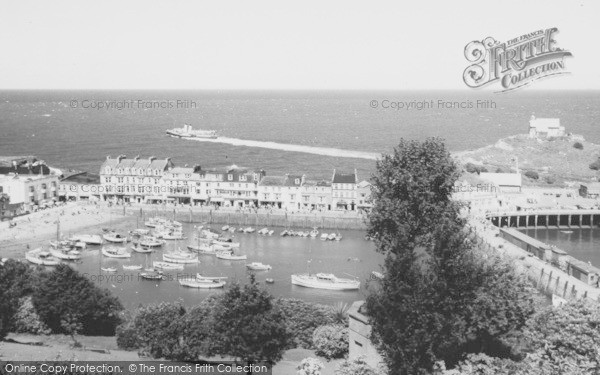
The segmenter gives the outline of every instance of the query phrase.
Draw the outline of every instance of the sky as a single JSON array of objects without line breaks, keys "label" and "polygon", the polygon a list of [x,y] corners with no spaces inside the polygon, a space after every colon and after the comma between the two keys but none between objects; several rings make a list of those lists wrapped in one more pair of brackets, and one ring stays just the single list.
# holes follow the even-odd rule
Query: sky
[{"label": "sky", "polygon": [[463,82],[462,73],[469,64],[464,56],[464,48],[469,42],[491,36],[500,41],[505,41],[539,29],[558,27],[557,46],[573,52],[565,62],[570,75],[543,80],[535,84],[536,89],[600,89],[599,56],[600,0],[493,1],[330,1],[296,0],[154,1],[88,1],[0,0],[0,89],[197,89],[214,90],[400,90],[470,89]]}]

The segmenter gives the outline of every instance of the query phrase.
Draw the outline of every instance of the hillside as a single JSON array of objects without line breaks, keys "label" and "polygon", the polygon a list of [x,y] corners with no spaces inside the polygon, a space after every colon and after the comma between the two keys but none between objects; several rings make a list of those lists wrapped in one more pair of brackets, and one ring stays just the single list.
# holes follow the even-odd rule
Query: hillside
[{"label": "hillside", "polygon": [[[490,172],[504,172],[515,171],[516,165],[515,156],[518,161],[520,172],[534,171],[539,174],[539,180],[523,177],[523,185],[561,186],[569,185],[576,181],[598,181],[600,172],[590,169],[589,165],[600,158],[600,146],[586,141],[582,136],[572,135],[558,138],[543,140],[535,138],[530,138],[526,135],[515,135],[498,141],[493,145],[470,151],[459,152],[454,155],[459,162],[464,165],[468,163],[483,167]],[[573,147],[577,142],[581,144],[583,148]]]}]

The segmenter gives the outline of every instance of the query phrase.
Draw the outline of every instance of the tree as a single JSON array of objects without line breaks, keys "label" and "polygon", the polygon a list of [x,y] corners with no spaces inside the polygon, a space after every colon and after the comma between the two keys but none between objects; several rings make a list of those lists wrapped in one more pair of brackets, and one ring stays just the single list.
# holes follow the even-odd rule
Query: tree
[{"label": "tree", "polygon": [[392,155],[385,155],[377,164],[376,173],[373,178],[375,205],[369,217],[368,233],[375,239],[377,250],[386,255],[383,279],[378,290],[371,292],[367,299],[367,313],[370,317],[375,340],[392,374],[416,374],[431,371],[436,361],[443,360],[451,366],[457,363],[466,353],[484,351],[502,352],[501,336],[523,326],[533,310],[531,299],[525,298],[528,284],[516,275],[509,265],[498,267],[496,260],[485,259],[477,250],[475,239],[466,228],[464,219],[459,215],[460,205],[451,199],[452,188],[459,175],[458,169],[444,145],[439,139],[429,139],[423,142],[402,140]]},{"label": "tree", "polygon": [[114,335],[116,326],[120,323],[119,313],[123,308],[118,299],[107,290],[98,288],[88,279],[67,265],[61,263],[52,272],[41,272],[36,280],[36,286],[32,292],[32,300],[35,308],[44,323],[55,333],[68,333],[61,322],[67,316],[75,316],[81,324],[81,333],[88,335]]},{"label": "tree", "polygon": [[211,339],[214,345],[209,351],[209,355],[218,354],[231,356],[250,364],[260,362],[273,364],[282,358],[283,352],[288,345],[289,338],[283,321],[284,317],[280,310],[273,304],[273,297],[256,283],[255,278],[251,276],[250,283],[242,288],[238,283],[234,283],[229,290],[218,299],[215,306],[217,312],[212,322]]},{"label": "tree", "polygon": [[[274,301],[275,305],[283,314],[287,332],[290,338],[287,349],[298,347],[309,349],[313,349],[312,335],[315,329],[320,326],[337,323],[339,310],[333,309],[328,306],[311,303],[299,299],[283,298],[279,298]],[[344,324],[348,323],[347,318]]]},{"label": "tree", "polygon": [[531,179],[535,180],[539,179],[539,174],[535,171],[530,170],[525,172],[525,176]]},{"label": "tree", "polygon": [[319,327],[313,332],[313,342],[316,349],[315,354],[322,356],[328,359],[336,358],[340,358],[347,354],[349,349],[348,333],[348,329],[341,325],[327,325]]},{"label": "tree", "polygon": [[584,147],[582,143],[580,142],[575,142],[573,145],[573,147],[579,150],[582,150]]},{"label": "tree", "polygon": [[20,305],[19,300],[27,295],[31,294],[34,276],[30,267],[22,263],[13,260],[9,260],[0,266],[0,339],[3,339],[8,332],[12,328],[13,319],[17,310]]}]

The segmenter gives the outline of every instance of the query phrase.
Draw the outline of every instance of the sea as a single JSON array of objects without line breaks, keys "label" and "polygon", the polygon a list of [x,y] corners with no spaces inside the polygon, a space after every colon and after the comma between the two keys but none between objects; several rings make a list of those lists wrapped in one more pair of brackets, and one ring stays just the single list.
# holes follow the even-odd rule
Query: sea
[{"label": "sea", "polygon": [[[267,175],[304,174],[310,179],[329,179],[335,171],[357,171],[360,180],[369,179],[376,167],[376,160],[383,153],[391,153],[401,138],[422,140],[428,137],[442,137],[450,151],[471,150],[491,144],[504,137],[527,132],[530,116],[559,118],[569,132],[582,135],[589,141],[600,144],[600,91],[523,91],[498,94],[475,90],[451,91],[131,91],[116,91],[0,91],[0,156],[33,155],[52,166],[65,170],[80,170],[96,173],[107,156],[170,158],[177,166],[196,165],[206,168],[234,165],[265,170]],[[348,302],[363,298],[371,271],[378,270],[383,257],[375,253],[372,243],[364,240],[362,232],[343,232],[344,238],[340,243],[326,243],[297,238],[262,238],[252,235],[241,238],[243,250],[249,255],[249,260],[272,264],[273,270],[257,276],[261,282],[269,274],[276,282],[268,286],[275,295],[301,298],[321,303]],[[156,294],[165,300],[183,299],[186,304],[192,304],[217,291],[200,291],[181,288],[176,282],[120,281],[114,279],[110,282],[94,280],[113,290],[128,307],[156,300]],[[359,292],[328,292],[291,286],[290,273],[305,271],[308,265],[316,271],[361,278],[363,284]],[[558,244],[573,255],[600,265],[597,229],[590,234],[577,232],[569,235],[537,232],[535,236]],[[245,267],[237,263],[227,264],[210,257],[192,268],[210,276],[226,275],[230,281],[247,279]],[[216,130],[226,142],[198,142],[167,137],[164,130],[189,124],[195,128]],[[91,277],[104,274],[98,270],[105,260],[93,248],[76,267]],[[148,261],[136,254],[131,262],[142,264]],[[119,262],[117,275],[126,276]]]}]

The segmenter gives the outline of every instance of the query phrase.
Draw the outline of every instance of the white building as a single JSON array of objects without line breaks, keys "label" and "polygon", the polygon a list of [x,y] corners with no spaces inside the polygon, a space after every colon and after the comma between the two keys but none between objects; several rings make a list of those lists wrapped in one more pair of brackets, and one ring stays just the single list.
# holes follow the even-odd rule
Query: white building
[{"label": "white building", "polygon": [[358,179],[356,170],[352,173],[341,173],[334,170],[332,180],[332,209],[343,210],[356,210],[357,204],[357,185]]},{"label": "white building", "polygon": [[522,177],[521,173],[493,173],[481,172],[478,178],[492,185],[487,187],[484,183],[477,187],[477,192],[486,192],[493,193],[498,192],[502,193],[521,192],[522,188]]},{"label": "white building", "polygon": [[529,124],[529,138],[539,138],[560,137],[565,135],[565,127],[560,125],[560,119],[556,118],[537,118],[532,115]]},{"label": "white building", "polygon": [[0,175],[0,194],[4,193],[8,195],[11,204],[23,204],[26,211],[31,211],[37,206],[48,204],[58,199],[58,176],[51,174],[47,175],[39,174],[29,174],[25,175],[19,174],[8,174],[6,175]]},{"label": "white building", "polygon": [[330,210],[331,208],[332,195],[331,182],[322,180],[322,181],[305,180],[300,188],[301,200],[301,207],[310,209],[323,210]]},{"label": "white building", "polygon": [[292,175],[288,174],[284,176],[264,176],[258,184],[258,192],[259,205],[264,206],[271,206],[275,208],[281,208],[293,210],[302,208],[302,189],[305,179],[305,175]]},{"label": "white building", "polygon": [[125,202],[136,202],[153,201],[165,199],[165,188],[161,180],[164,174],[169,170],[173,168],[173,164],[169,158],[163,159],[156,159],[154,156],[147,159],[141,159],[137,157],[128,160],[123,154],[118,157],[113,159],[108,156],[106,160],[102,165],[100,171],[100,183],[104,187],[104,191],[101,197],[104,200],[110,199],[117,200],[121,200]]}]

